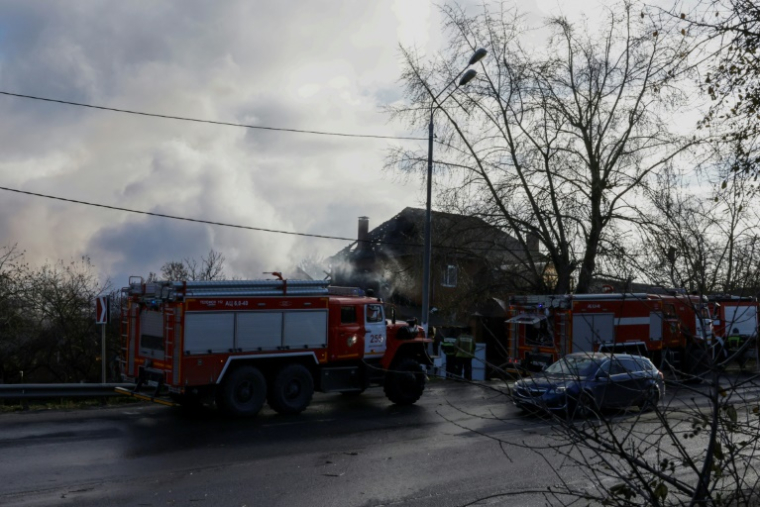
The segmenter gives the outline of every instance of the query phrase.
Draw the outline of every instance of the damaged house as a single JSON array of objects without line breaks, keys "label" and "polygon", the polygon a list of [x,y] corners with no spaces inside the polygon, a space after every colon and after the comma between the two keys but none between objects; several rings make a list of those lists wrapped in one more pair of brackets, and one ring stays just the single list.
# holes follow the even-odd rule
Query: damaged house
[{"label": "damaged house", "polygon": [[[467,325],[471,315],[502,314],[492,297],[503,299],[510,293],[527,291],[532,283],[530,271],[527,267],[525,250],[516,239],[479,218],[433,211],[432,218],[431,296],[431,325]],[[329,259],[333,284],[359,287],[373,290],[375,295],[393,304],[399,318],[419,317],[422,291],[422,274],[425,210],[407,207],[397,215],[370,231],[368,217],[359,217],[357,241],[348,246]],[[538,256],[538,242],[534,241],[528,245],[530,254]]]}]

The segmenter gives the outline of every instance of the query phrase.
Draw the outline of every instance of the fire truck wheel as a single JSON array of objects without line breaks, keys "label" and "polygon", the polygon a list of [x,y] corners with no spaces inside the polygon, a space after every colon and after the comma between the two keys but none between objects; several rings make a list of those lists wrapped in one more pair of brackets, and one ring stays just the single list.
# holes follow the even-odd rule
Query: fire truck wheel
[{"label": "fire truck wheel", "polygon": [[422,370],[418,362],[411,358],[406,357],[392,364],[390,370],[387,374],[384,383],[384,391],[387,398],[394,403],[400,405],[410,405],[415,403],[421,396],[425,388],[426,376]]},{"label": "fire truck wheel", "polygon": [[226,413],[236,416],[253,417],[261,410],[266,398],[266,380],[260,370],[252,366],[240,366],[229,373],[217,391],[216,402],[220,409]]},{"label": "fire truck wheel", "polygon": [[307,408],[311,401],[314,390],[314,382],[310,371],[304,366],[300,364],[290,364],[285,366],[278,372],[270,389],[268,398],[268,402],[271,408],[280,414],[287,415],[292,415],[300,413]]}]

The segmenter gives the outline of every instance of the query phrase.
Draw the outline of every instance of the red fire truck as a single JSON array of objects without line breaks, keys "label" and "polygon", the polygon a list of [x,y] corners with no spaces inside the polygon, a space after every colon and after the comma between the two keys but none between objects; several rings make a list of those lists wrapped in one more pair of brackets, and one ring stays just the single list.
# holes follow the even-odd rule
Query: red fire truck
[{"label": "red fire truck", "polygon": [[705,359],[713,343],[713,321],[710,311],[711,303],[705,298],[678,294],[606,293],[604,294],[517,296],[510,298],[508,312],[508,346],[510,353],[510,365],[522,370],[539,371],[567,353],[582,351],[615,351],[644,354],[652,358],[656,364],[668,363],[685,372],[694,371]]},{"label": "red fire truck", "polygon": [[[223,411],[236,416],[254,416],[266,402],[280,414],[299,414],[309,405],[314,391],[350,393],[359,393],[371,385],[382,385],[388,398],[396,404],[412,404],[418,400],[425,387],[424,365],[429,364],[424,333],[415,321],[395,323],[395,315],[387,321],[385,307],[381,299],[365,296],[360,289],[328,286],[328,281],[284,280],[276,272],[277,280],[221,281],[161,281],[145,283],[141,277],[131,277],[129,287],[123,289],[122,328],[122,369],[125,381],[138,383],[136,390],[121,393],[168,404],[193,404],[213,402]],[[139,393],[140,388],[147,385],[157,388],[151,397]],[[173,402],[158,396],[165,388]]]}]

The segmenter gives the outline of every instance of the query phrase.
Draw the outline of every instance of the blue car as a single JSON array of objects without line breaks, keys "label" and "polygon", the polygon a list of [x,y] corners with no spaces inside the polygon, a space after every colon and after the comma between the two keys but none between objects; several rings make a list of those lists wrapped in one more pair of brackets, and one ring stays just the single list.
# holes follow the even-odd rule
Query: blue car
[{"label": "blue car", "polygon": [[584,418],[607,408],[625,408],[631,406],[638,406],[643,410],[651,409],[657,406],[665,392],[663,375],[648,358],[636,355],[604,353],[572,353],[555,362],[539,374],[517,381],[514,385],[512,398],[515,405],[524,410],[541,410],[564,413],[570,418]]}]

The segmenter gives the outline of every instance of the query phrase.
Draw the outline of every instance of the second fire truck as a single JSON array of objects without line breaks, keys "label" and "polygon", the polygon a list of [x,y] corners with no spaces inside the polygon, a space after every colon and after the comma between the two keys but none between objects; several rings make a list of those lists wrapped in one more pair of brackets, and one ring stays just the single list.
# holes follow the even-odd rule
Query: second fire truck
[{"label": "second fire truck", "polygon": [[660,365],[666,363],[683,372],[692,373],[698,371],[717,346],[722,346],[728,331],[741,321],[746,338],[755,338],[757,331],[757,303],[754,299],[725,297],[719,300],[681,294],[615,293],[597,294],[516,296],[510,298],[508,312],[508,346],[511,366],[521,370],[539,371],[567,353],[583,351],[611,351],[644,354]]}]

